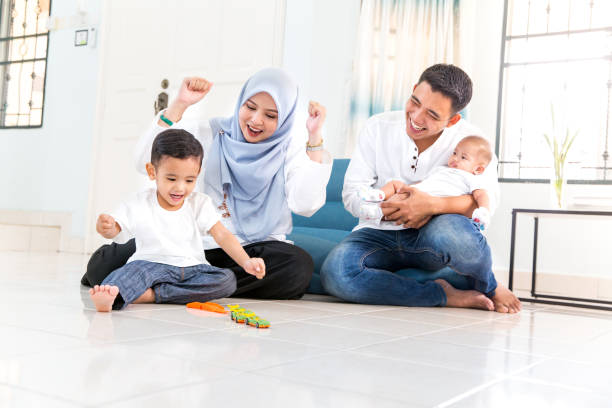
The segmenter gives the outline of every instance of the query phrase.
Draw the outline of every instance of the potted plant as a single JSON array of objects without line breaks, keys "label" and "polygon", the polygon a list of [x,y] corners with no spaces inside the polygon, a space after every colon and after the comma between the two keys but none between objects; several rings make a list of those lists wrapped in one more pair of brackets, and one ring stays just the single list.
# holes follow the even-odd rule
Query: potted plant
[{"label": "potted plant", "polygon": [[566,126],[563,142],[558,141],[557,130],[555,126],[555,116],[553,107],[551,104],[552,128],[552,132],[550,135],[545,133],[544,136],[552,155],[554,172],[551,179],[551,185],[555,194],[555,203],[558,208],[563,208],[564,204],[565,185],[566,183],[565,166],[568,153],[579,131],[577,130],[572,134]]}]

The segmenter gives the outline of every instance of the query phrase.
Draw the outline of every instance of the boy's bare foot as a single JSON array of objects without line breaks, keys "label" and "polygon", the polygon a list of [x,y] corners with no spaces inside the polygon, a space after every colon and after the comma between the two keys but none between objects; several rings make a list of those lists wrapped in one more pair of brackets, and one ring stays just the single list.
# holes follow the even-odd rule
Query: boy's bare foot
[{"label": "boy's bare foot", "polygon": [[495,291],[495,295],[491,298],[494,303],[496,312],[505,313],[518,313],[521,309],[521,303],[519,299],[508,289],[504,286],[498,285]]},{"label": "boy's bare foot", "polygon": [[103,285],[96,285],[89,290],[90,296],[98,312],[111,312],[113,303],[116,297],[119,293],[119,289],[117,286]]},{"label": "boy's bare foot", "polygon": [[442,279],[438,279],[434,281],[441,286],[446,294],[447,300],[446,306],[449,307],[472,308],[481,309],[491,311],[495,310],[493,301],[484,295],[484,294],[474,290],[460,290],[455,288],[446,281]]}]

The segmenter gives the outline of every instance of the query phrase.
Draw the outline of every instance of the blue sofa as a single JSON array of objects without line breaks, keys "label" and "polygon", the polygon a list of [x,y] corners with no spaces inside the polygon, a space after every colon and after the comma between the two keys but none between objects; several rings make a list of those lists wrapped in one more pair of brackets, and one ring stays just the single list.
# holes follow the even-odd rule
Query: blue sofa
[{"label": "blue sofa", "polygon": [[[293,214],[293,232],[287,236],[297,245],[304,249],[312,256],[314,263],[314,274],[307,292],[318,294],[327,294],[321,284],[320,275],[320,268],[328,254],[340,241],[346,237],[359,221],[344,209],[341,196],[345,173],[349,163],[349,159],[336,159],[333,163],[332,174],[327,187],[327,196],[325,205],[311,217],[304,217]],[[401,275],[413,278],[421,282],[440,278],[444,278],[454,286],[461,289],[467,289],[469,285],[466,279],[456,274],[447,268],[434,272],[428,272],[412,269],[404,269],[396,272]]]}]

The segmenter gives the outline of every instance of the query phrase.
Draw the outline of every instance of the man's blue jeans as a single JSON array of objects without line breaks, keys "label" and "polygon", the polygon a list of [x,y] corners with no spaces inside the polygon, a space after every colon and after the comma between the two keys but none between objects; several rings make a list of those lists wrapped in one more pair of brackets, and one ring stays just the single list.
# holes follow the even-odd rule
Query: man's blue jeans
[{"label": "man's blue jeans", "polygon": [[393,272],[406,268],[414,268],[426,271],[436,271],[448,266],[457,273],[466,276],[472,288],[489,296],[493,296],[497,285],[492,269],[491,252],[485,238],[474,223],[465,216],[453,214],[444,214],[432,218],[426,225],[419,229],[407,229],[395,231],[364,228],[353,232],[330,252],[322,266],[320,274],[323,286],[331,294],[346,300],[359,303],[411,306],[445,306],[446,296],[441,286],[433,281],[421,283],[413,279],[401,276]]}]

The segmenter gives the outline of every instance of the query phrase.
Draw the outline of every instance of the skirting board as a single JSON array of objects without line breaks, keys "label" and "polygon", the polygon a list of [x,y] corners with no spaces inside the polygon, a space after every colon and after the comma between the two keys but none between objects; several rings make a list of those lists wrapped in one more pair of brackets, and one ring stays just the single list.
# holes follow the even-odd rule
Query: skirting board
[{"label": "skirting board", "polygon": [[68,213],[57,212],[0,210],[0,250],[23,251],[67,252],[84,253],[84,239],[70,235],[72,215]]},{"label": "skirting board", "polygon": [[[612,277],[582,275],[553,273],[541,271],[543,272],[538,271],[536,285],[537,292],[542,294],[573,297],[588,298],[612,301]],[[514,271],[514,277],[513,290],[524,292],[529,292],[531,288],[531,271]],[[507,287],[508,285],[508,270],[495,270],[497,281]]]}]

